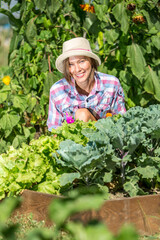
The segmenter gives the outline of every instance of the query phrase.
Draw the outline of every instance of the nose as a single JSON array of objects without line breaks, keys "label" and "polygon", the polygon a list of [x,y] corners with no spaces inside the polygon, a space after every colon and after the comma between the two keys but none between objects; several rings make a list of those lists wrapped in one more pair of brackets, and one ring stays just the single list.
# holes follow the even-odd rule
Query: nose
[{"label": "nose", "polygon": [[79,64],[77,64],[79,63],[75,64],[75,71],[78,72],[82,69],[81,68]]}]

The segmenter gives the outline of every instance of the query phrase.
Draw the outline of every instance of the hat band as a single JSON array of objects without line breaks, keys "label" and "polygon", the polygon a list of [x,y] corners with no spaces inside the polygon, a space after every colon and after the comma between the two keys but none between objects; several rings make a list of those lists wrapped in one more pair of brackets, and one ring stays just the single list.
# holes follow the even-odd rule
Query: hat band
[{"label": "hat band", "polygon": [[75,50],[73,51],[78,50],[82,50],[92,52],[88,49],[78,48],[76,49],[72,49],[67,51],[67,52],[71,51]]}]

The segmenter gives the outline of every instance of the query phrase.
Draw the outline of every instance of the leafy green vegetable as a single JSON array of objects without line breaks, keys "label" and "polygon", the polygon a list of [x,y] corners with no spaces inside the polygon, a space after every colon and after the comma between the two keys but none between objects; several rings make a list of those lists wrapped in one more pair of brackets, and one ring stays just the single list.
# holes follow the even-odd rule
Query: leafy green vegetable
[{"label": "leafy green vegetable", "polygon": [[[84,123],[80,121],[76,121],[72,126],[65,123],[63,126],[53,131],[53,134],[56,133],[57,137],[51,136],[42,136],[36,140],[32,140],[29,145],[23,144],[22,148],[17,149],[10,147],[9,151],[5,154],[0,154],[0,199],[4,198],[7,194],[7,196],[18,194],[24,189],[31,189],[36,191],[48,193],[53,194],[59,194],[62,186],[67,185],[63,183],[64,180],[60,182],[60,176],[64,173],[69,175],[70,171],[69,166],[63,167],[57,163],[53,157],[54,152],[59,149],[59,145],[62,140],[69,139],[73,139],[78,143],[85,145],[88,140],[81,132],[84,128],[88,127],[94,129],[95,129],[93,122]],[[72,176],[69,182],[73,183],[71,182],[74,180]],[[63,175],[63,179],[66,179],[65,175]]]},{"label": "leafy green vegetable", "polygon": [[101,119],[96,122],[91,122],[85,123],[81,121],[76,121],[71,124],[64,123],[62,126],[52,131],[53,136],[42,136],[36,140],[32,140],[29,145],[25,144],[17,150],[12,147],[6,154],[0,154],[0,199],[13,194],[18,194],[24,189],[29,189],[54,194],[67,194],[68,190],[79,187],[85,192],[93,187],[96,192],[104,192],[108,194],[108,192],[122,191],[126,194],[132,196],[143,194],[151,193],[160,188],[160,105],[151,105],[149,108],[143,108],[138,106],[130,109],[122,116],[115,116],[105,119]]},{"label": "leafy green vegetable", "polygon": [[0,185],[1,198],[5,197],[5,194],[10,195],[14,194],[18,194],[24,189],[30,189],[37,190],[54,194],[58,194],[60,187],[59,181],[60,171],[57,165],[54,160],[51,156],[51,154],[54,150],[58,148],[58,142],[52,137],[47,136],[43,136],[36,140],[31,141],[30,145],[23,145],[23,147],[19,149],[10,148],[7,154],[2,154],[0,157],[0,179],[1,187]]},{"label": "leafy green vegetable", "polygon": [[[76,181],[77,186],[82,183],[87,185],[94,184],[99,184],[102,186],[108,181],[107,174],[115,187],[115,189],[126,191],[130,196],[134,196],[138,194],[145,194],[146,191],[154,191],[154,188],[158,186],[160,169],[160,133],[160,105],[152,105],[148,108],[136,107],[129,109],[124,115],[117,119],[112,117],[113,118],[100,119],[95,124],[96,130],[90,129],[82,130],[82,133],[89,139],[85,147],[72,141],[68,140],[60,143],[60,146],[55,155],[57,163],[70,168],[72,172],[68,177],[68,181],[66,175],[65,177],[66,185],[71,181],[71,176],[73,177],[73,181],[77,178],[76,174],[74,179],[75,172],[80,173],[80,175]],[[63,185],[64,183],[64,178],[63,179]]]}]

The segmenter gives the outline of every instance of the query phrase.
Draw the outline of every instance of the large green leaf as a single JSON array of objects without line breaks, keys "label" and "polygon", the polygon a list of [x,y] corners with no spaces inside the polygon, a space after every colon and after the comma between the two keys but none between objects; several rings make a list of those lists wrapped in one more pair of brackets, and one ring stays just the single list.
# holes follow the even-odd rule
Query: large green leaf
[{"label": "large green leaf", "polygon": [[160,81],[155,71],[153,71],[150,67],[146,69],[145,74],[146,72],[145,77],[144,88],[146,92],[154,95],[155,99],[158,99],[156,100],[160,101]]},{"label": "large green leaf", "polygon": [[[19,45],[23,38],[24,37],[16,32],[18,31],[13,30],[12,38],[11,39],[9,49],[9,56],[16,48],[17,50],[18,45]],[[9,58],[9,62],[11,60],[10,56]]]},{"label": "large green leaf", "polygon": [[102,204],[104,200],[102,196],[94,194],[93,196],[91,195],[87,195],[81,196],[75,199],[55,199],[53,203],[51,204],[50,209],[50,216],[53,221],[59,226],[64,223],[65,220],[67,220],[67,218],[73,214],[83,211],[91,210],[96,209],[94,210],[99,209]]},{"label": "large green leaf", "polygon": [[26,37],[28,41],[30,44],[30,45],[35,46],[36,46],[37,29],[36,25],[34,23],[34,18],[32,18],[32,20],[31,18],[27,24],[26,32],[24,33],[26,33]]},{"label": "large green leaf", "polygon": [[117,21],[121,24],[121,29],[123,33],[124,31],[125,35],[128,31],[129,27],[129,19],[127,15],[126,8],[124,4],[124,2],[122,2],[120,3],[115,5],[115,6],[112,10],[113,14]]},{"label": "large green leaf", "polygon": [[41,62],[41,71],[43,72],[47,72],[49,68],[48,64],[48,60],[44,57]]},{"label": "large green leaf", "polygon": [[130,60],[131,69],[134,75],[141,81],[141,78],[144,73],[145,68],[146,64],[146,62],[140,47],[138,44],[134,43],[133,42],[131,46],[128,46],[128,52]]},{"label": "large green leaf", "polygon": [[13,105],[15,108],[19,108],[23,111],[21,112],[24,112],[27,106],[27,100],[26,96],[24,96],[20,95],[20,96],[17,95],[13,97]]},{"label": "large green leaf", "polygon": [[10,93],[11,89],[10,85],[4,85],[3,88],[0,89],[0,103],[4,102],[4,100],[5,102],[7,98],[9,93]]},{"label": "large green leaf", "polygon": [[141,11],[144,15],[147,21],[148,26],[149,30],[154,29],[158,29],[156,30],[160,31],[160,23],[159,25],[160,18],[158,13],[157,11],[157,15],[153,10],[149,11],[146,11],[145,9],[141,9],[143,10]]},{"label": "large green leaf", "polygon": [[47,77],[45,78],[43,90],[43,94],[48,97],[49,96],[49,92],[51,87],[54,83],[55,81],[55,77],[53,73],[48,73]]},{"label": "large green leaf", "polygon": [[8,93],[9,92],[1,92],[0,95],[0,103],[2,103],[7,99]]},{"label": "large green leaf", "polygon": [[66,184],[71,183],[76,179],[78,179],[80,177],[80,173],[78,172],[74,173],[66,173],[62,174],[62,176],[60,178],[60,184],[61,186],[65,186]]},{"label": "large green leaf", "polygon": [[145,140],[145,134],[141,133],[143,132],[139,132],[137,133],[133,133],[130,137],[127,143],[127,147],[130,154],[132,154],[142,141],[144,138]]},{"label": "large green leaf", "polygon": [[47,0],[34,0],[36,7],[42,11],[45,9]]},{"label": "large green leaf", "polygon": [[102,21],[102,20],[106,22],[107,21],[106,17],[107,9],[108,11],[108,7],[107,4],[108,6],[107,2],[109,1],[103,1],[103,3],[99,4],[98,5],[95,1],[93,2],[94,6],[96,15],[99,20]]},{"label": "large green leaf", "polygon": [[97,160],[99,159],[101,155],[97,149],[93,147],[88,145],[84,147],[81,145],[74,142],[70,140],[66,140],[60,143],[60,147],[57,151],[61,156],[63,159],[64,160],[57,159],[57,162],[63,165],[64,166],[66,166],[80,170],[84,167],[90,164],[91,166],[92,162],[92,161]]},{"label": "large green leaf", "polygon": [[119,36],[119,31],[116,29],[107,29],[104,34],[105,37],[107,42],[110,44],[114,44],[117,39]]},{"label": "large green leaf", "polygon": [[5,112],[7,113],[1,117],[3,118],[0,119],[0,127],[4,130],[12,131],[13,127],[17,125],[20,119],[20,115],[19,117],[17,113],[9,113]]},{"label": "large green leaf", "polygon": [[96,15],[91,13],[88,13],[86,18],[85,19],[83,26],[86,30],[93,34],[97,34],[98,33],[100,29],[98,25],[99,24],[99,20],[98,22]]},{"label": "large green leaf", "polygon": [[152,166],[149,166],[141,167],[140,166],[136,168],[136,171],[143,176],[142,177],[142,178],[151,179],[155,177],[158,173],[159,171],[156,167]]},{"label": "large green leaf", "polygon": [[130,197],[131,195],[132,197],[137,195],[139,190],[139,187],[137,183],[138,183],[139,178],[136,176],[132,177],[129,182],[128,180],[124,185],[125,186],[123,186],[125,191],[129,193]]},{"label": "large green leaf", "polygon": [[60,0],[47,0],[47,4],[46,7],[47,11],[47,15],[49,16],[52,21],[53,19],[53,18],[62,5],[62,1]]},{"label": "large green leaf", "polygon": [[154,46],[159,50],[160,50],[160,35],[158,36],[159,35],[155,36],[152,36],[151,39]]},{"label": "large green leaf", "polygon": [[[114,124],[112,119],[111,118],[107,118],[105,119],[101,119],[97,122],[96,122],[95,126],[99,129],[103,136],[102,139],[104,141],[108,140],[108,136],[109,136],[114,147],[115,148],[117,148],[122,149],[124,145],[123,139],[124,137],[123,128],[122,130],[122,125],[116,125]],[[104,133],[106,133],[108,135],[107,137],[106,138]],[[111,146],[110,145],[109,143],[107,147]]]},{"label": "large green leaf", "polygon": [[26,137],[25,136],[17,135],[16,136],[13,141],[12,144],[13,147],[16,148],[20,147],[22,144],[22,143],[26,142]]},{"label": "large green leaf", "polygon": [[21,5],[22,4],[18,2],[18,3],[11,8],[11,11],[12,13],[20,11]]},{"label": "large green leaf", "polygon": [[99,55],[103,55],[104,51],[103,50],[104,42],[103,41],[104,37],[103,36],[103,32],[100,31],[98,34],[98,38],[97,39],[99,47]]},{"label": "large green leaf", "polygon": [[30,114],[31,112],[36,105],[37,104],[37,100],[35,96],[31,96],[30,93],[27,98],[27,106],[28,104],[27,110]]}]

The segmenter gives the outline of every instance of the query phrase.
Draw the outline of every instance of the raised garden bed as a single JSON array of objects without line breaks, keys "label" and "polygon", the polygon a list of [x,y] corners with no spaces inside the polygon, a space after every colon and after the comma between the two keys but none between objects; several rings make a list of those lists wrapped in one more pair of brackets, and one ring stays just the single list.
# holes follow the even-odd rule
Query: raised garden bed
[{"label": "raised garden bed", "polygon": [[[134,225],[140,235],[151,235],[159,232],[160,228],[160,194],[155,195],[151,195],[132,197],[126,198],[122,198],[111,200],[106,200],[102,206],[98,211],[89,211],[74,215],[73,220],[77,220],[78,219],[85,223],[92,219],[97,219],[103,221],[106,225],[113,233],[117,233],[122,226],[126,223],[130,223]],[[50,220],[48,216],[48,207],[53,200],[59,196],[36,192],[28,190],[24,190],[22,194],[22,198],[23,198],[21,206],[14,212],[14,215],[19,214],[28,214],[32,213],[34,219],[40,221],[45,221],[46,225],[49,226],[53,224]]]}]

